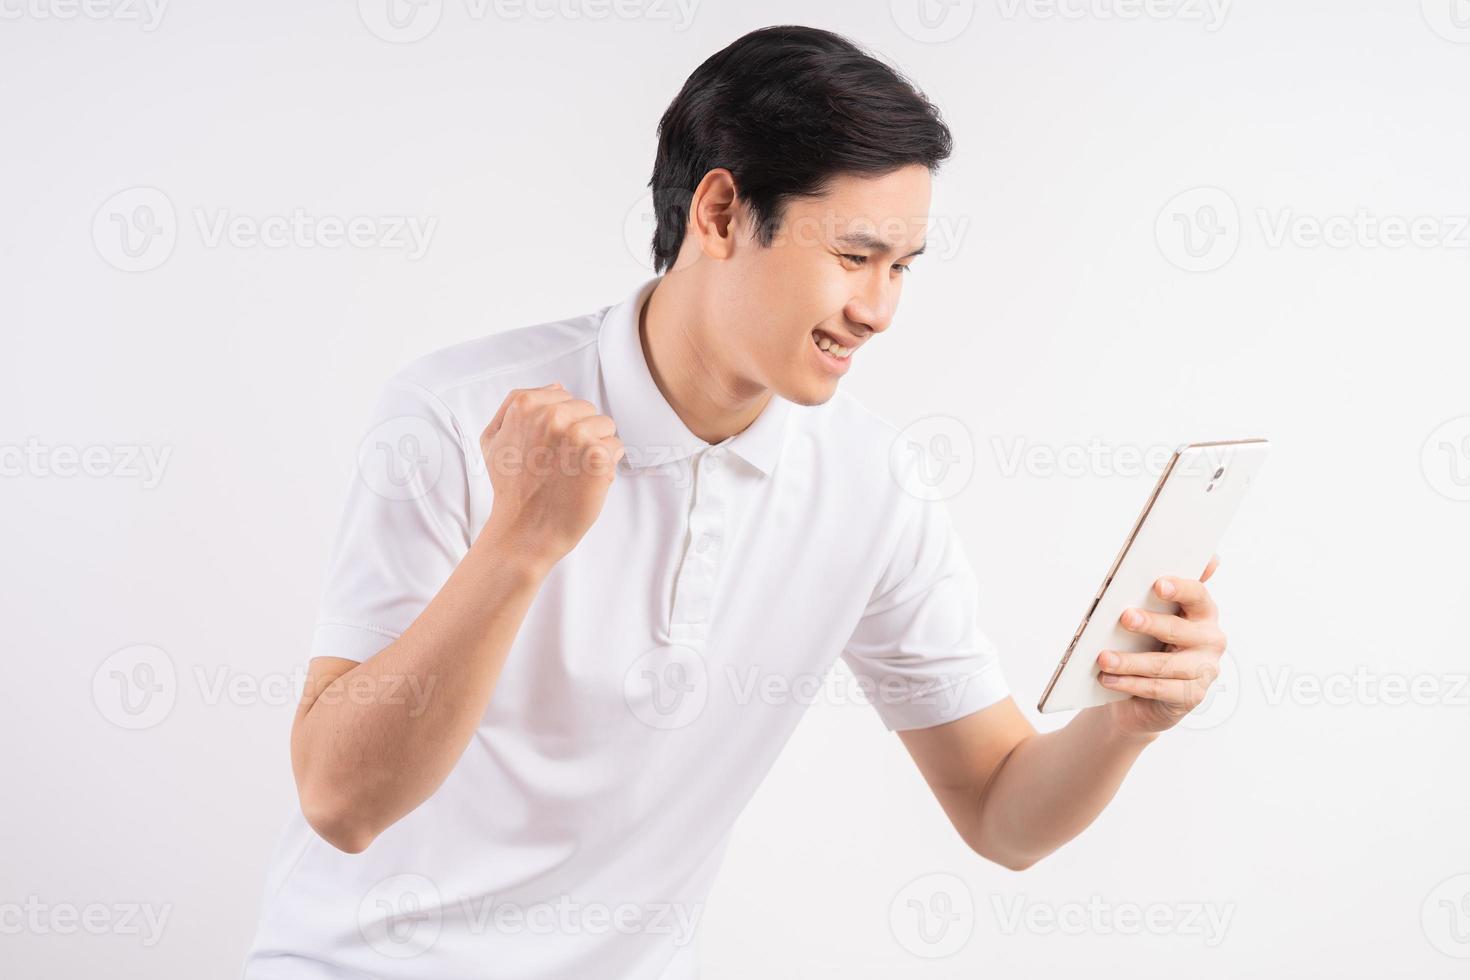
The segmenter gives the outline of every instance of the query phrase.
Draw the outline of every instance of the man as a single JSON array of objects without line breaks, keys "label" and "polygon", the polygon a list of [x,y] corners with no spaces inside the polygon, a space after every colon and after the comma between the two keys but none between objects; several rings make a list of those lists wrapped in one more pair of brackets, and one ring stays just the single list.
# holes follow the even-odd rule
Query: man
[{"label": "man", "polygon": [[[1107,684],[1134,697],[1080,713],[1061,731],[1039,736],[1009,698],[994,648],[978,628],[976,582],[943,506],[907,493],[889,472],[896,431],[838,391],[839,379],[892,322],[907,269],[923,249],[932,173],[950,152],[950,135],[932,105],[888,68],[830,32],[779,26],[747,35],[699,66],[662,118],[652,185],[659,208],[653,249],[658,276],[613,307],[574,319],[503,332],[427,356],[401,372],[384,390],[335,549],[291,747],[301,806],[274,863],[247,978],[692,978],[693,931],[733,822],[800,718],[803,698],[751,694],[825,675],[840,656],[865,684],[884,724],[898,732],[960,835],[979,855],[1022,870],[1082,831],[1104,807],[1143,748],[1202,700],[1226,642],[1201,582],[1162,579],[1158,594],[1182,605],[1179,617],[1144,613],[1126,624],[1167,644],[1167,653],[1099,654]],[[379,473],[379,452],[414,465]]]}]

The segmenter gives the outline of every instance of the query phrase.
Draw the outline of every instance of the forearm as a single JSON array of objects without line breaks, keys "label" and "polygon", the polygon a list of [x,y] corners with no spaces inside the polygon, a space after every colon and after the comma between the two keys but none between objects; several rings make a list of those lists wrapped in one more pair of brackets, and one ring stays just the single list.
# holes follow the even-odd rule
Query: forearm
[{"label": "forearm", "polygon": [[1135,760],[1156,735],[1124,735],[1111,720],[1106,706],[1081,711],[1067,726],[1054,732],[1032,735],[1019,742],[1000,766],[981,795],[972,846],[985,855],[1015,869],[1027,867],[1081,833],[1110,802]]},{"label": "forearm", "polygon": [[380,832],[424,802],[439,786],[462,755],[489,702],[507,654],[550,564],[533,556],[510,537],[486,530],[474,543],[433,600],[403,635],[377,654],[346,671],[301,704],[292,736],[292,759],[304,812],[322,835],[344,850],[360,851]]}]

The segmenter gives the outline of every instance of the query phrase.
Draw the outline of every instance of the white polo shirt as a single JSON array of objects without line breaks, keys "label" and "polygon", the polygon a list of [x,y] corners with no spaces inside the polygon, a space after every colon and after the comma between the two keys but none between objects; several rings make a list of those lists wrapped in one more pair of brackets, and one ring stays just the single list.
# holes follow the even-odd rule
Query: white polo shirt
[{"label": "white polo shirt", "polygon": [[[546,578],[522,625],[477,732],[438,792],[355,856],[335,850],[294,813],[270,869],[257,936],[243,973],[246,980],[401,978],[444,980],[684,980],[695,976],[695,931],[731,827],[839,657],[845,659],[888,729],[920,728],[946,722],[993,704],[1008,693],[995,651],[977,623],[977,584],[944,506],[904,491],[890,465],[899,433],[841,392],[823,405],[803,408],[775,396],[750,428],[714,446],[690,433],[655,385],[638,340],[638,314],[656,278],[618,305],[585,316],[500,333],[442,350],[409,365],[386,385],[363,448],[332,558],[311,654],[365,660],[399,637],[440,588],[490,514],[493,493],[477,438],[510,390],[558,382],[612,418],[628,450],[596,524]],[[406,704],[426,693],[404,687]]]}]

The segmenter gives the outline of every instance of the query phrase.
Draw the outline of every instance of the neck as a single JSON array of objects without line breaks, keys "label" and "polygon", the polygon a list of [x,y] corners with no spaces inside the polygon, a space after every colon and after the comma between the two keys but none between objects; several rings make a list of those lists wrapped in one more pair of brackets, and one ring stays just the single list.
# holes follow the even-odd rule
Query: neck
[{"label": "neck", "polygon": [[707,443],[718,443],[744,430],[758,417],[771,397],[770,389],[742,378],[721,358],[726,346],[718,342],[721,336],[707,318],[687,272],[662,276],[639,312],[639,334],[644,356],[653,378],[662,395],[689,430]]}]

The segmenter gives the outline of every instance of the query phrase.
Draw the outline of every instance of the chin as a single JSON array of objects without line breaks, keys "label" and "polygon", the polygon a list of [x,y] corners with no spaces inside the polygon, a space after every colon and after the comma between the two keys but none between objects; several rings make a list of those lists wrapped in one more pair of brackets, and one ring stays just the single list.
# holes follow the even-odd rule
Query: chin
[{"label": "chin", "polygon": [[791,403],[807,407],[812,407],[826,403],[835,395],[838,385],[836,380],[811,382],[800,386],[796,385],[787,386],[787,390],[779,390],[775,392]]}]

